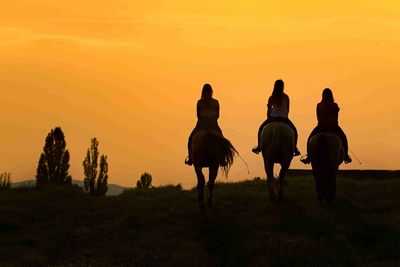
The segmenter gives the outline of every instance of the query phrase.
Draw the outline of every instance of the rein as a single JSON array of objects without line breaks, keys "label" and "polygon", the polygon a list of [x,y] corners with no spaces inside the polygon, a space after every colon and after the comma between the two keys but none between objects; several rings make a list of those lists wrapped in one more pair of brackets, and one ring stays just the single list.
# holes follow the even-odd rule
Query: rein
[{"label": "rein", "polygon": [[349,150],[354,157],[361,166],[362,163],[361,162],[357,157],[353,151],[349,148]]},{"label": "rein", "polygon": [[238,156],[246,166],[248,174],[250,174],[249,168],[247,163],[242,157],[236,149],[235,148],[235,152],[236,152]]}]

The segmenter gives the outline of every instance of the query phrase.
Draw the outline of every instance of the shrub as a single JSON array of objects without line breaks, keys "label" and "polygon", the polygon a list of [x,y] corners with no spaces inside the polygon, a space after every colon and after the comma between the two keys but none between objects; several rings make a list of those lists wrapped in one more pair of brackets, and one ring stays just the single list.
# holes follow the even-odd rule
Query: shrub
[{"label": "shrub", "polygon": [[145,188],[147,189],[151,187],[152,179],[152,175],[146,172],[142,174],[140,178],[137,182],[137,188]]}]

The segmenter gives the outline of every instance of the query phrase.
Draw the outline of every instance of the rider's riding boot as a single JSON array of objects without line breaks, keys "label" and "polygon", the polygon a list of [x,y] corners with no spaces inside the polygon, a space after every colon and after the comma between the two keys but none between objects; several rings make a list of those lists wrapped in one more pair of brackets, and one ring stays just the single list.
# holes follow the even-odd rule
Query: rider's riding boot
[{"label": "rider's riding boot", "polygon": [[258,145],[252,149],[252,152],[256,154],[259,154],[261,151],[261,149],[259,145]]},{"label": "rider's riding boot", "polygon": [[310,164],[311,163],[311,159],[308,155],[304,158],[301,158],[300,161],[305,164]]},{"label": "rider's riding boot", "polygon": [[298,156],[301,155],[301,154],[298,148],[296,147],[294,151],[294,156]]},{"label": "rider's riding boot", "polygon": [[188,156],[185,160],[185,164],[186,164],[190,166],[193,164],[191,158]]},{"label": "rider's riding boot", "polygon": [[350,154],[346,154],[346,155],[344,159],[344,163],[347,164],[352,162],[352,160],[350,156],[348,155]]}]

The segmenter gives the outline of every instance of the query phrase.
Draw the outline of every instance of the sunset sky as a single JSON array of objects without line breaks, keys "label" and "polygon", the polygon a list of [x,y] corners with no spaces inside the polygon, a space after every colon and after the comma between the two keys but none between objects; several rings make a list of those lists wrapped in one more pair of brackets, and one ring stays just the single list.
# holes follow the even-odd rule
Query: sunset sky
[{"label": "sunset sky", "polygon": [[[348,136],[350,147],[362,162],[342,165],[341,169],[399,169],[400,160],[400,3],[394,0],[326,1],[260,1],[189,1],[75,0],[65,1],[43,0],[16,0],[2,3],[0,13],[0,172],[11,172],[14,182],[33,178],[47,133],[56,126],[62,126],[71,155],[70,172],[75,179],[83,179],[82,162],[92,137],[97,137],[100,143],[100,152],[109,155],[110,182],[133,187],[142,172],[151,172],[154,185],[181,183],[186,188],[193,186],[196,180],[193,168],[184,165],[187,138],[196,122],[195,107],[204,83],[210,83],[221,106],[221,115],[219,122],[224,134],[234,145],[249,164],[250,174],[238,158],[231,170],[228,181],[236,181],[265,175],[261,156],[254,155],[250,150],[256,143],[257,129],[266,116],[266,102],[276,79],[283,79],[291,102],[290,117],[299,130],[299,147],[304,155],[307,136],[316,124],[315,105],[320,101],[322,89],[330,86],[341,109],[339,116],[340,124]],[[290,168],[311,168],[302,164],[295,158]],[[220,175],[221,182],[227,180]]]}]

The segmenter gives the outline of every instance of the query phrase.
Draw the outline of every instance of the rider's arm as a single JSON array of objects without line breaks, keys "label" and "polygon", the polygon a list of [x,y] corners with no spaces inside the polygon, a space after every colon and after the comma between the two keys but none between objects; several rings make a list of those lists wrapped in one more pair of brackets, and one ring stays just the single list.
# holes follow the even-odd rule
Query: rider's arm
[{"label": "rider's arm", "polygon": [[217,110],[216,111],[217,115],[216,116],[218,120],[220,113],[220,108],[218,100],[217,102],[217,109],[216,107]]},{"label": "rider's arm", "polygon": [[197,117],[199,120],[200,116],[201,108],[200,101],[198,101],[197,104],[196,109],[197,113]]},{"label": "rider's arm", "polygon": [[335,103],[336,107],[336,115],[335,113],[336,117],[336,121],[338,121],[338,116],[340,109],[340,107],[336,104],[338,103]]},{"label": "rider's arm", "polygon": [[271,100],[270,102],[271,98],[271,96],[268,100],[267,107],[267,118],[269,118],[272,110]]},{"label": "rider's arm", "polygon": [[285,95],[287,98],[287,109],[289,115],[290,101],[289,96]]}]

